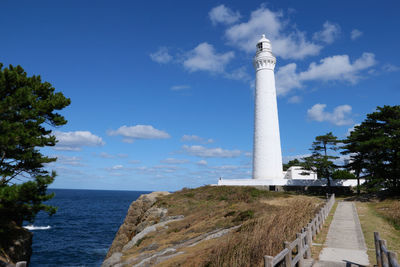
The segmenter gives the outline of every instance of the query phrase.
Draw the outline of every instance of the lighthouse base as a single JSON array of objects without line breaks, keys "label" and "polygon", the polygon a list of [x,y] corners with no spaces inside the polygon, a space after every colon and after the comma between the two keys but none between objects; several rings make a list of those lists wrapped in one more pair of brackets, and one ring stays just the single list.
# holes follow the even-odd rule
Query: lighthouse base
[{"label": "lighthouse base", "polygon": [[[327,186],[328,180],[325,178],[318,179],[317,175],[315,172],[304,170],[299,166],[291,166],[287,171],[283,172],[281,177],[277,177],[272,179],[224,179],[220,178],[217,185],[220,186],[304,186],[302,187],[315,186],[321,187]],[[339,187],[344,186],[357,186],[357,179],[349,180],[333,179],[335,180],[331,180],[331,186]],[[360,179],[360,184],[364,183],[364,179]]]},{"label": "lighthouse base", "polygon": [[[218,186],[305,186],[319,186],[319,187],[323,186],[327,186],[327,179],[323,178],[319,179],[312,180],[308,179],[222,179],[218,180]],[[331,180],[331,186],[357,186],[357,180],[341,180],[335,179],[337,180]],[[364,183],[364,179],[360,179],[360,184]]]}]

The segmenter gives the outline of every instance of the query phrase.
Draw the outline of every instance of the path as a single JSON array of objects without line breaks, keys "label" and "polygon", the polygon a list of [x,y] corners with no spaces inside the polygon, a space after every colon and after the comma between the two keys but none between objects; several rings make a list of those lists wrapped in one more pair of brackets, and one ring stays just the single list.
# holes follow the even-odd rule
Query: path
[{"label": "path", "polygon": [[369,266],[369,263],[366,246],[357,213],[355,205],[353,202],[339,202],[328,232],[327,238],[324,244],[324,247],[319,256],[319,261],[314,264],[313,267],[326,266]]}]

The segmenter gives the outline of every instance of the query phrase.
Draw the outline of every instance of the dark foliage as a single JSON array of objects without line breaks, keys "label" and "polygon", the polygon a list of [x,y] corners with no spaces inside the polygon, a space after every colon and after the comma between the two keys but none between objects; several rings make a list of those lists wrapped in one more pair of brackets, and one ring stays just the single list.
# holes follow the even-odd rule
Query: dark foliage
[{"label": "dark foliage", "polygon": [[0,63],[0,234],[4,234],[6,227],[10,222],[14,222],[17,226],[21,226],[24,220],[33,221],[37,213],[42,210],[52,214],[57,210],[53,207],[42,204],[54,195],[46,193],[47,186],[53,182],[56,174],[45,169],[44,164],[52,162],[57,159],[45,156],[40,152],[39,148],[56,145],[56,139],[51,130],[45,126],[56,127],[67,123],[63,116],[55,111],[65,108],[71,101],[60,92],[54,93],[55,89],[47,82],[42,82],[40,76],[28,77],[26,72],[19,66],[15,67],[11,65],[6,69]]},{"label": "dark foliage", "polygon": [[396,194],[400,194],[400,105],[395,106],[389,106],[377,107],[377,111],[367,115],[367,119],[359,125],[355,127],[346,140],[343,141],[344,144],[342,153],[350,156],[350,162],[347,166],[347,168],[354,170],[357,177],[361,177],[367,180],[367,186],[368,190],[373,191],[385,189]]}]

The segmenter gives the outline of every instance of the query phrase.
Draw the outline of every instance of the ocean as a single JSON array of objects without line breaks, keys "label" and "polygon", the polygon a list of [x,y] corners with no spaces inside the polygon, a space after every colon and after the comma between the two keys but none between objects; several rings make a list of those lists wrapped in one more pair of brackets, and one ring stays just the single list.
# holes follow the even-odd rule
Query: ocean
[{"label": "ocean", "polygon": [[32,247],[33,251],[30,265],[31,267],[62,266],[70,267],[75,266],[100,266],[116,234],[126,215],[128,209],[131,202],[137,199],[142,194],[150,193],[146,191],[123,191],[89,190],[49,189],[56,194],[54,198],[46,203],[58,207],[57,213],[51,217],[44,213],[39,213],[33,225],[25,224],[29,230],[33,233],[33,243]]}]

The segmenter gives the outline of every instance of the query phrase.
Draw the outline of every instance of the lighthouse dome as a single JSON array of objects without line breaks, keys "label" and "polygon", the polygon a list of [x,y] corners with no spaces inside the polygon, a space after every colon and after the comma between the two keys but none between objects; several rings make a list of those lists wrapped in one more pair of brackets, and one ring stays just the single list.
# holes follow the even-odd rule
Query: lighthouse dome
[{"label": "lighthouse dome", "polygon": [[270,40],[266,38],[264,34],[263,34],[261,38],[257,43],[257,52],[268,51],[268,52],[272,52],[272,48],[271,45]]}]

